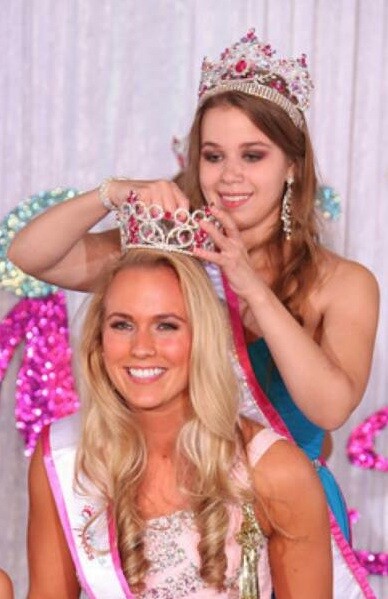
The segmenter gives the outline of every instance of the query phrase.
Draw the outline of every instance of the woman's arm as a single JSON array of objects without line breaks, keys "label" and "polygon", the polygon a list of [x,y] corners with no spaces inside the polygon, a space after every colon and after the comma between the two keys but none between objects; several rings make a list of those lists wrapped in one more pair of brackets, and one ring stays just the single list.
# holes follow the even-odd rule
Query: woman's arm
[{"label": "woman's arm", "polygon": [[62,287],[84,291],[89,291],[94,287],[106,263],[120,252],[118,231],[108,231],[91,235],[88,230],[106,216],[108,212],[99,199],[98,189],[94,189],[48,209],[34,219],[18,232],[8,249],[8,258],[25,272],[37,278]]},{"label": "woman's arm", "polygon": [[[264,519],[264,528],[270,529],[268,545],[271,574],[276,599],[331,599],[333,586],[332,575],[332,559],[330,535],[329,514],[321,483],[310,462],[300,450],[286,441],[275,442],[259,461],[254,470],[254,482],[257,493],[263,499],[268,511]],[[263,520],[263,514],[258,513],[259,520]]]},{"label": "woman's arm", "polygon": [[259,323],[274,360],[295,403],[310,420],[326,430],[334,430],[343,424],[361,401],[369,377],[378,320],[379,300],[378,286],[372,274],[360,265],[342,260],[331,281],[326,284],[327,289],[320,292],[327,295],[322,311],[321,334],[319,342],[314,340],[308,332],[293,318],[270,290],[259,283],[249,296],[248,302],[254,317]]},{"label": "woman's arm", "polygon": [[44,467],[41,442],[39,442],[31,461],[29,472],[29,496],[30,502],[29,509],[28,532],[29,589],[27,599],[78,599],[80,590],[71,556],[66,541]]},{"label": "woman's arm", "polygon": [[[82,291],[90,291],[94,288],[106,265],[118,256],[120,251],[119,230],[105,231],[101,233],[87,233],[91,228],[107,215],[108,211],[101,202],[100,190],[97,188],[48,209],[30,222],[15,236],[8,251],[8,256],[11,261],[25,272],[37,278],[62,287]],[[119,206],[127,199],[131,191],[135,191],[145,203],[161,203],[167,211],[172,206],[187,206],[188,202],[175,183],[164,181],[111,180],[106,187],[106,196],[114,205]]]},{"label": "woman's arm", "polygon": [[230,216],[219,210],[214,210],[214,215],[222,221],[225,229],[225,236],[209,223],[201,223],[202,227],[212,235],[220,252],[214,253],[198,250],[196,254],[217,264],[222,268],[230,283],[232,288],[247,305],[269,347],[271,354],[293,400],[303,413],[314,423],[327,430],[334,430],[344,423],[361,400],[368,380],[373,352],[378,318],[379,294],[376,280],[368,270],[360,265],[337,257],[336,266],[311,299],[321,317],[319,341],[314,340],[309,332],[296,321],[257,273],[237,229]]}]

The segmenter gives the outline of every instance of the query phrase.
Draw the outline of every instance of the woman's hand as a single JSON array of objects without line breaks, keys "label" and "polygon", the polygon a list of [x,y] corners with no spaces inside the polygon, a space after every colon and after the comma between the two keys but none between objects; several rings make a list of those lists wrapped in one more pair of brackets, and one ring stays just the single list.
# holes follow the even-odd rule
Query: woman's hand
[{"label": "woman's hand", "polygon": [[133,191],[138,197],[142,201],[147,205],[156,204],[161,205],[165,211],[173,212],[178,208],[189,208],[189,201],[180,189],[176,183],[166,180],[142,180],[120,179],[112,179],[107,183],[106,193],[107,197],[119,208],[127,199]]},{"label": "woman's hand", "polygon": [[258,275],[255,271],[250,257],[235,223],[228,213],[218,208],[212,207],[210,209],[213,216],[222,224],[222,229],[217,229],[214,224],[206,221],[201,221],[201,228],[211,237],[215,244],[218,251],[210,251],[202,249],[195,249],[195,255],[199,258],[213,263],[219,266],[227,278],[232,289],[240,298],[248,301],[251,296],[256,296],[265,285]]},{"label": "woman's hand", "polygon": [[178,207],[188,208],[189,204],[188,200],[174,182],[159,180],[153,181],[122,179],[107,179],[100,186],[79,195],[67,201],[51,207],[32,220],[15,236],[8,251],[8,258],[25,272],[39,279],[61,287],[83,291],[92,291],[98,282],[105,267],[120,254],[120,241],[118,229],[105,230],[98,233],[89,230],[105,217],[112,204],[118,209],[133,191],[145,204],[159,204],[167,211],[173,212]]}]

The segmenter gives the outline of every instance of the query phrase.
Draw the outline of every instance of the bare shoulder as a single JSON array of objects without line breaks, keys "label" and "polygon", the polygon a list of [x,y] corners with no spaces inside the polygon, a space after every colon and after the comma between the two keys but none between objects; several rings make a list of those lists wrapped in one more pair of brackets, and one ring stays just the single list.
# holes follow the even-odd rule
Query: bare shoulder
[{"label": "bare shoulder", "polygon": [[[279,437],[274,434],[274,438],[266,450],[261,456],[259,460],[252,465],[254,473],[260,480],[260,495],[272,495],[275,490],[277,494],[285,495],[296,482],[304,482],[309,483],[312,477],[315,480],[316,473],[311,463],[302,451],[292,442],[282,437]],[[268,429],[261,424],[247,418],[242,417],[240,421],[243,438],[246,446],[250,443],[257,434]]]},{"label": "bare shoulder", "polygon": [[300,524],[303,520],[302,514],[313,512],[321,516],[327,509],[323,489],[317,474],[312,464],[301,450],[293,443],[285,439],[280,439],[271,445],[254,467],[253,480],[255,491],[260,498],[257,514],[264,531],[269,537],[278,527],[293,534],[300,532]]},{"label": "bare shoulder", "polygon": [[[300,492],[304,489],[309,489],[311,485],[316,485],[320,492],[321,486],[315,470],[311,462],[302,451],[293,442],[281,437],[275,437],[261,457],[252,465],[255,488],[263,499],[276,497],[287,500],[290,504],[294,499],[300,502]],[[240,423],[245,445],[249,444],[258,433],[268,429],[261,424],[242,416]]]},{"label": "bare shoulder", "polygon": [[347,259],[326,249],[321,251],[321,259],[319,268],[321,277],[320,294],[324,297],[328,297],[339,294],[355,293],[375,298],[377,302],[379,295],[379,289],[377,280],[373,273],[367,268],[358,262]]},{"label": "bare shoulder", "polygon": [[276,496],[286,496],[296,488],[310,484],[312,480],[315,480],[316,474],[313,466],[303,452],[295,444],[288,440],[280,438],[271,445],[254,467],[255,472],[260,475],[262,481],[267,481],[269,495],[272,495],[274,491]]}]

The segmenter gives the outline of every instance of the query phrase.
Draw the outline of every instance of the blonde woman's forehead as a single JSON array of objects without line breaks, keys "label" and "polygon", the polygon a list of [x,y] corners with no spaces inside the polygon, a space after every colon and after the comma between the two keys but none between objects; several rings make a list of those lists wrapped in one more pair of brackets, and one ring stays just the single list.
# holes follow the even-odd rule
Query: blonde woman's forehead
[{"label": "blonde woman's forehead", "polygon": [[163,265],[153,268],[145,267],[125,268],[116,274],[110,284],[105,295],[104,304],[106,317],[112,312],[117,312],[144,315],[175,313],[181,317],[187,318],[184,298],[178,278],[172,268]]}]

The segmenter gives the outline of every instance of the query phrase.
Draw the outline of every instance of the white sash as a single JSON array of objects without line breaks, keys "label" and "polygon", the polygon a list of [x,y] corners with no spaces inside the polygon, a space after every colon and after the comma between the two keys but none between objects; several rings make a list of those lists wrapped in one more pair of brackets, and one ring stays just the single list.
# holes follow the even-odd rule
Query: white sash
[{"label": "white sash", "polygon": [[74,479],[76,448],[79,439],[80,423],[80,417],[78,413],[64,418],[50,426],[45,433],[43,439],[44,461],[49,481],[56,503],[60,518],[75,567],[78,579],[83,592],[82,596],[91,599],[134,599],[134,595],[130,591],[121,568],[112,521],[105,512],[91,528],[89,538],[90,545],[97,549],[105,550],[102,555],[91,551],[82,541],[81,531],[85,523],[90,517],[90,513],[96,513],[99,509],[98,501],[93,499],[92,493],[86,497],[77,493],[74,488]]}]

